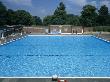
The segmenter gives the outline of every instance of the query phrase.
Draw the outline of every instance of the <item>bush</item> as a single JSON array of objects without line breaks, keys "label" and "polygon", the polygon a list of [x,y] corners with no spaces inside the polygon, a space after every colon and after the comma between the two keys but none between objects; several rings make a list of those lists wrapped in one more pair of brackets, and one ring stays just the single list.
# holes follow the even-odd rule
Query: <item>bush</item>
[{"label": "bush", "polygon": [[110,32],[110,26],[97,26],[93,28],[93,31],[101,31],[106,32]]}]

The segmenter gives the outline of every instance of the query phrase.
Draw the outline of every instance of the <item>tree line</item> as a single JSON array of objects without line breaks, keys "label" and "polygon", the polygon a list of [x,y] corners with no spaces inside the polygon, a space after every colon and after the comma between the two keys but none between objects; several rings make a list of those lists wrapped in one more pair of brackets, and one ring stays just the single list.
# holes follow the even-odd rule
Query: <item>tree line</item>
[{"label": "tree line", "polygon": [[85,27],[100,26],[110,26],[110,14],[108,10],[108,7],[105,5],[101,6],[99,10],[97,10],[95,6],[89,5],[85,5],[82,9],[81,14],[80,16],[72,14],[67,14],[66,10],[65,9],[65,4],[64,6],[63,2],[61,2],[55,11],[53,15],[49,16],[46,16],[43,21],[44,25],[52,25],[50,24],[56,25],[54,24],[59,25],[68,25],[81,26]]},{"label": "tree line", "polygon": [[41,21],[40,17],[36,16],[33,16],[28,12],[24,10],[19,10],[15,11],[11,9],[7,9],[5,5],[1,2],[0,3],[0,26],[7,25],[23,25],[27,26],[36,25],[42,25],[42,19]]},{"label": "tree line", "polygon": [[65,5],[64,5],[62,1],[54,12],[54,14],[53,15],[44,17],[43,22],[44,25],[73,25],[77,26],[80,25],[80,19],[79,21],[80,17],[79,16],[72,14],[67,14]]},{"label": "tree line", "polygon": [[53,14],[54,15],[47,16],[42,19],[44,20],[41,20],[41,18],[37,16],[33,16],[28,12],[24,10],[19,10],[15,11],[11,9],[7,9],[6,6],[3,5],[1,1],[0,4],[0,26],[5,25],[23,25],[27,26],[36,25],[68,25],[81,26],[85,27],[100,26],[110,26],[110,14],[108,10],[108,7],[105,5],[101,6],[99,10],[94,6],[90,5],[85,5],[82,9],[81,14],[80,16],[72,14],[68,14],[66,11],[66,8],[64,4],[62,3],[64,2],[60,2],[59,6],[56,9]]}]

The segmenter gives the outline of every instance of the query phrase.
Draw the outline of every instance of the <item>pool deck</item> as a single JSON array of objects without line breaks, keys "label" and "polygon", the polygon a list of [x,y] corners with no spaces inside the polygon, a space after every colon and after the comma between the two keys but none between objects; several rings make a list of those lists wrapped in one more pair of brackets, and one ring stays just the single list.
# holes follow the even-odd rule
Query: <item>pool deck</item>
[{"label": "pool deck", "polygon": [[100,38],[110,41],[110,32],[101,32],[101,34],[97,34],[100,32],[85,32],[84,34],[80,33],[77,34],[69,33],[55,34],[57,35],[53,34],[43,34],[33,33],[30,34],[34,35],[47,35],[51,36],[52,35],[56,36],[63,35],[93,35]]},{"label": "pool deck", "polygon": [[104,39],[108,41],[110,41],[110,32],[101,32],[101,34],[98,32],[87,32],[83,34],[89,35],[93,35],[100,38]]},{"label": "pool deck", "polygon": [[110,82],[110,78],[59,78],[60,81],[56,80],[57,81],[53,81],[52,78],[0,78],[0,82]]},{"label": "pool deck", "polygon": [[110,41],[110,34],[103,34],[99,35],[99,37],[107,40]]},{"label": "pool deck", "polygon": [[19,34],[14,34],[16,35],[11,35],[7,37],[1,38],[0,39],[0,45],[1,45],[14,41],[23,37],[27,35],[28,34],[21,34],[23,35]]}]

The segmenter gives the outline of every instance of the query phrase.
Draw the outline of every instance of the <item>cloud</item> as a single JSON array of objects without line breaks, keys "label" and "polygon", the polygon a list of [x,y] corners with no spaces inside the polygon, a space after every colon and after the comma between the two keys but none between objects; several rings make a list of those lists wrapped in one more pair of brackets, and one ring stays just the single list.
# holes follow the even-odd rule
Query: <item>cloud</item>
[{"label": "cloud", "polygon": [[6,0],[7,2],[14,3],[18,5],[31,6],[32,6],[32,0]]},{"label": "cloud", "polygon": [[90,4],[97,7],[97,1],[91,1]]},{"label": "cloud", "polygon": [[77,6],[82,6],[86,4],[87,4],[87,0],[65,0],[72,4],[79,5]]}]

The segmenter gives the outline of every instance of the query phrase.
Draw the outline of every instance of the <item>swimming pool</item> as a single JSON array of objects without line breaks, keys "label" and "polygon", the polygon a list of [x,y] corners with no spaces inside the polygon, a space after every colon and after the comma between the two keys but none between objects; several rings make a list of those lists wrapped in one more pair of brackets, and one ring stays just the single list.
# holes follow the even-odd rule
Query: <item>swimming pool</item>
[{"label": "swimming pool", "polygon": [[28,77],[49,77],[56,74],[56,75],[64,77],[106,77],[110,76],[110,43],[104,41],[96,38],[92,36],[87,35],[83,36],[77,35],[79,36],[47,36],[44,35],[40,36],[28,36],[22,39],[9,43],[5,45],[0,46],[0,76],[9,77],[7,76],[16,77]]}]

